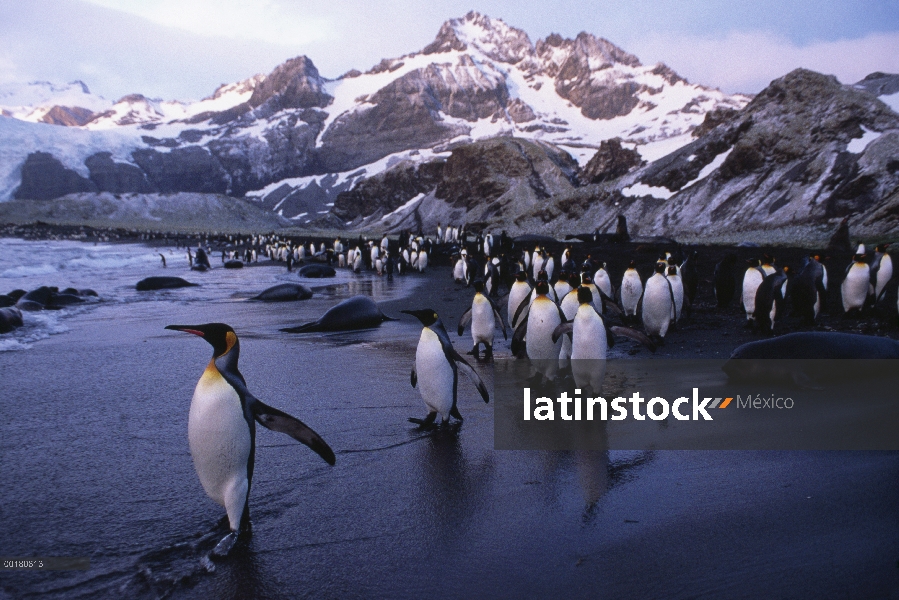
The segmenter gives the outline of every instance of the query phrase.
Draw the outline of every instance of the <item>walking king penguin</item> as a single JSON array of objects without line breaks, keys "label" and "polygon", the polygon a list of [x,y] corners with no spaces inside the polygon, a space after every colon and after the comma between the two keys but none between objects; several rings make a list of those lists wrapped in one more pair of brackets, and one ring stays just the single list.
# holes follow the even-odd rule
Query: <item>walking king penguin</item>
[{"label": "walking king penguin", "polygon": [[286,434],[308,446],[322,457],[330,465],[335,465],[335,455],[326,442],[310,428],[296,418],[265,404],[251,394],[238,368],[239,344],[237,336],[230,326],[219,322],[200,325],[170,325],[165,328],[200,336],[213,346],[213,357],[196,386],[190,408],[188,427],[189,444],[195,467],[203,488],[212,499],[226,509],[231,532],[220,541],[212,552],[212,556],[225,556],[231,551],[241,533],[247,531],[249,526],[249,508],[248,499],[253,475],[255,451],[255,421],[269,429]]},{"label": "walking king penguin", "polygon": [[461,421],[462,417],[457,407],[458,371],[462,370],[473,381],[485,403],[490,401],[486,386],[469,364],[453,347],[445,327],[435,311],[428,309],[421,310],[403,310],[399,312],[415,316],[423,325],[411,374],[411,387],[418,387],[421,395],[428,409],[428,415],[423,419],[409,418],[410,422],[415,423],[424,428],[431,427],[439,413],[443,424],[447,423],[451,415]]},{"label": "walking king penguin", "polygon": [[474,283],[475,293],[471,307],[462,315],[458,327],[458,336],[463,335],[464,329],[470,321],[473,344],[472,353],[475,359],[479,359],[479,346],[482,342],[485,347],[485,359],[492,359],[496,324],[499,323],[502,328],[504,339],[508,339],[505,324],[495,303],[484,292],[484,282],[477,279]]}]

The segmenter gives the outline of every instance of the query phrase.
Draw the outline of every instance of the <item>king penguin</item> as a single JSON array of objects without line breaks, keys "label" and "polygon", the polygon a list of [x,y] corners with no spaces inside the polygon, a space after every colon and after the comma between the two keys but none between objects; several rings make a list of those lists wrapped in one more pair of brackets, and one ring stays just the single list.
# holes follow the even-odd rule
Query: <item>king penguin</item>
[{"label": "king penguin", "polygon": [[681,318],[684,301],[684,287],[682,279],[677,270],[676,265],[669,265],[667,274],[667,278],[671,286],[673,296],[672,317],[672,323],[676,323]]},{"label": "king penguin", "polygon": [[552,340],[552,333],[559,324],[566,321],[565,315],[554,301],[548,297],[549,287],[547,282],[543,280],[537,282],[534,289],[535,297],[530,304],[524,302],[519,306],[516,316],[517,327],[513,339],[512,347],[513,355],[517,355],[526,342],[527,356],[532,360],[553,361],[557,363],[561,348],[561,340]]},{"label": "king penguin", "polygon": [[614,293],[611,279],[606,269],[606,264],[604,261],[593,275],[593,283],[607,298],[614,298]]},{"label": "king penguin", "polygon": [[428,309],[399,311],[416,317],[423,325],[410,378],[412,387],[417,387],[428,409],[428,415],[423,419],[409,418],[410,422],[415,423],[424,428],[431,427],[439,413],[442,424],[446,424],[451,415],[462,422],[462,417],[457,407],[458,371],[463,371],[472,380],[485,403],[489,403],[489,394],[483,382],[470,365],[453,347],[445,327],[435,311]]},{"label": "king penguin", "polygon": [[212,552],[215,557],[226,556],[234,546],[240,534],[249,529],[249,494],[252,482],[255,456],[255,421],[269,429],[286,434],[308,446],[330,465],[335,465],[335,453],[318,434],[296,418],[265,404],[250,393],[243,377],[238,369],[239,349],[238,337],[231,327],[221,322],[199,325],[170,325],[165,328],[200,336],[213,346],[213,356],[196,386],[190,407],[188,427],[189,444],[194,465],[202,485],[208,496],[226,509],[231,532],[221,540]]},{"label": "king penguin", "polygon": [[[865,257],[864,254],[857,252],[853,257],[853,261],[847,269],[845,278],[841,286],[842,300],[843,308],[846,313],[854,309],[861,310],[864,306],[871,291],[870,276],[870,266],[864,261]],[[860,245],[859,250],[864,250],[864,246]]]},{"label": "king penguin", "polygon": [[752,322],[755,312],[755,297],[758,288],[767,274],[765,270],[759,265],[757,260],[752,260],[744,273],[742,288],[742,301],[747,317],[747,321]]},{"label": "king penguin", "polygon": [[871,276],[874,287],[874,295],[876,300],[880,298],[885,287],[892,277],[893,273],[893,269],[891,256],[886,252],[890,244],[880,244],[875,247],[875,255],[871,267]]},{"label": "king penguin", "polygon": [[462,336],[466,326],[471,322],[471,331],[473,342],[472,353],[476,360],[479,358],[479,346],[482,342],[485,347],[485,360],[493,357],[493,343],[497,323],[501,324],[504,339],[508,339],[505,323],[500,315],[500,310],[493,301],[484,293],[485,285],[483,281],[477,279],[473,285],[475,289],[475,294],[470,308],[462,315],[458,327],[458,335]]},{"label": "king penguin", "polygon": [[672,319],[674,303],[674,297],[671,285],[665,275],[666,263],[661,261],[656,263],[655,272],[647,281],[644,290],[642,301],[642,319],[646,332],[650,337],[654,336],[663,339],[666,335]]},{"label": "king penguin", "polygon": [[620,298],[625,317],[636,316],[638,303],[643,292],[643,285],[639,273],[636,268],[635,260],[631,260],[629,266],[623,276],[620,291]]}]

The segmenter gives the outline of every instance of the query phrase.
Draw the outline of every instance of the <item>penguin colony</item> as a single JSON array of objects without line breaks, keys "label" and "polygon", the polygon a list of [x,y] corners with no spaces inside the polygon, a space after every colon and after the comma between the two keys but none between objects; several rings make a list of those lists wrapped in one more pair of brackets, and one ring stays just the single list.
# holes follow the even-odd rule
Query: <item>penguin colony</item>
[{"label": "penguin colony", "polygon": [[[455,324],[458,337],[470,332],[473,361],[489,361],[506,347],[497,343],[497,331],[502,333],[513,355],[545,360],[563,369],[567,360],[604,359],[616,338],[627,337],[653,350],[692,316],[700,285],[714,294],[714,310],[739,311],[746,325],[762,335],[816,327],[824,314],[859,315],[883,315],[895,322],[899,309],[899,295],[888,243],[877,245],[872,252],[859,243],[849,259],[826,252],[813,252],[784,266],[773,256],[747,248],[717,258],[713,270],[698,271],[696,251],[688,252],[669,241],[633,246],[632,258],[603,259],[603,244],[629,243],[626,227],[619,219],[618,232],[569,236],[569,245],[534,236],[514,240],[505,234],[467,232],[465,227],[439,226],[433,235],[402,233],[398,238],[310,241],[276,235],[224,236],[212,234],[174,238],[192,269],[213,269],[211,258],[218,251],[222,262],[256,263],[262,258],[288,265],[317,262],[385,277],[425,272],[430,264],[449,265],[454,283],[473,287],[471,305]],[[212,556],[227,556],[250,525],[249,501],[255,460],[255,423],[290,436],[314,450],[327,464],[335,465],[335,454],[322,437],[298,419],[266,404],[253,395],[238,368],[239,344],[237,333],[227,324],[209,323],[201,325],[172,325],[166,328],[203,337],[214,352],[195,388],[189,414],[188,437],[195,468],[206,494],[225,509],[230,530],[213,551]],[[411,386],[418,389],[426,409],[425,416],[408,418],[423,430],[463,418],[459,408],[460,372],[485,402],[489,402],[489,392],[472,364],[454,349],[448,329],[437,312],[425,306],[402,310],[422,325],[410,375]],[[0,296],[6,329],[20,325],[17,303],[28,301],[23,290]],[[597,385],[592,374],[572,373],[580,385]],[[163,267],[175,264],[163,256]]]}]

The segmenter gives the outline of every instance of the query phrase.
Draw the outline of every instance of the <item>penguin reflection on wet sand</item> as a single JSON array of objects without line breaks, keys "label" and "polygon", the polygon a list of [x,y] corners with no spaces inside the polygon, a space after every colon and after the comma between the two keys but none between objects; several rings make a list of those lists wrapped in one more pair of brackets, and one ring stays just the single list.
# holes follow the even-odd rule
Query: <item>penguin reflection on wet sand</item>
[{"label": "penguin reflection on wet sand", "polygon": [[238,369],[239,343],[236,333],[230,326],[222,323],[211,323],[200,325],[170,325],[165,328],[200,336],[213,346],[213,356],[196,386],[191,403],[188,426],[189,445],[196,470],[202,485],[208,496],[226,509],[230,531],[212,551],[212,557],[224,557],[232,550],[241,534],[249,530],[249,495],[253,476],[255,456],[255,421],[271,430],[286,434],[309,447],[331,465],[335,465],[335,455],[329,446],[316,432],[294,417],[265,404],[250,393],[243,377]]},{"label": "penguin reflection on wet sand", "polygon": [[428,415],[423,419],[409,418],[410,422],[417,424],[424,428],[432,427],[439,413],[442,425],[448,423],[450,415],[462,422],[463,419],[457,407],[458,375],[460,370],[466,374],[475,385],[485,403],[489,402],[489,392],[481,379],[471,366],[453,347],[445,327],[436,312],[430,309],[404,310],[400,312],[414,316],[422,323],[423,327],[417,348],[410,379],[412,387],[417,387],[428,409]]}]

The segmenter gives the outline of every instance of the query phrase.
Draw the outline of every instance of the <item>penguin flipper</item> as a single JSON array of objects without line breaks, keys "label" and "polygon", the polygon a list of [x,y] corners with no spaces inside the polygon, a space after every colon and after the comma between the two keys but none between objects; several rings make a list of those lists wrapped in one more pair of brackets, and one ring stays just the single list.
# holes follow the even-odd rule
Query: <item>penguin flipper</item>
[{"label": "penguin flipper", "polygon": [[485,403],[489,403],[489,393],[485,385],[479,376],[470,365],[460,355],[456,354],[456,365],[459,370],[465,373],[476,387],[478,391]]},{"label": "penguin flipper", "polygon": [[412,387],[415,388],[417,384],[417,375],[415,363],[413,363],[413,366],[411,370],[410,381]]},{"label": "penguin flipper", "polygon": [[470,308],[465,312],[460,319],[457,332],[459,336],[462,336],[465,328],[472,320],[472,309]]},{"label": "penguin flipper", "polygon": [[638,342],[648,348],[651,352],[655,353],[657,346],[648,336],[632,328],[621,326],[612,326],[610,329],[613,334],[620,336],[627,337]]},{"label": "penguin flipper", "polygon": [[531,300],[531,293],[529,293],[522,301],[517,308],[511,322],[514,324],[519,323],[519,317],[525,320],[530,308]]},{"label": "penguin flipper", "polygon": [[676,308],[676,304],[672,286],[670,281],[666,277],[666,282],[668,285],[672,308],[674,315],[673,322],[677,322],[679,318],[678,312]]},{"label": "penguin flipper", "polygon": [[502,318],[500,313],[500,309],[494,300],[489,297],[486,297],[490,304],[494,313],[495,318],[501,325],[505,341],[508,339],[505,322]]},{"label": "penguin flipper", "polygon": [[610,313],[613,313],[618,316],[623,316],[623,312],[618,306],[614,299],[610,297],[597,288],[602,300],[603,304],[603,308],[604,312],[608,309]]},{"label": "penguin flipper", "polygon": [[298,419],[288,414],[267,405],[257,399],[250,405],[255,420],[270,430],[286,434],[307,446],[318,454],[330,465],[334,466],[336,458],[333,451],[323,439],[314,431]]},{"label": "penguin flipper", "polygon": [[561,336],[567,334],[570,336],[573,336],[573,320],[568,322],[564,322],[556,327],[552,334],[552,340],[555,344]]},{"label": "penguin flipper", "polygon": [[525,342],[527,318],[525,318],[519,323],[514,332],[511,342],[510,348],[513,356],[517,356],[521,351],[525,349]]}]

